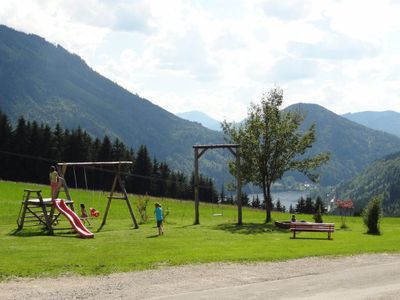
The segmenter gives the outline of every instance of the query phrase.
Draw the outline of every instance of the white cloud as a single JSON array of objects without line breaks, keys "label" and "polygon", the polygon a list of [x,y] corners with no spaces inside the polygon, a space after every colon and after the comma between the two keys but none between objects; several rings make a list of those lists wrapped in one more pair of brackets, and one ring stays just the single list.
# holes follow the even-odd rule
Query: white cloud
[{"label": "white cloud", "polygon": [[310,11],[311,3],[306,0],[289,0],[281,1],[267,0],[259,2],[259,6],[267,16],[277,17],[278,18],[286,21],[295,20],[301,19],[306,17]]},{"label": "white cloud", "polygon": [[380,50],[380,45],[365,42],[355,39],[353,39],[341,34],[329,33],[320,41],[316,43],[307,43],[289,42],[288,47],[290,52],[300,57],[322,59],[352,59],[357,60],[366,57],[375,56],[379,54]]},{"label": "white cloud", "polygon": [[285,106],[300,101],[318,103],[337,112],[380,109],[390,109],[400,111],[399,88],[400,69],[396,67],[400,60],[400,24],[398,20],[400,6],[393,1],[355,0],[338,1],[300,0],[281,1],[247,0],[198,2],[185,0],[154,1],[144,0],[133,1],[123,0],[68,0],[28,0],[24,1],[2,0],[0,4],[0,19],[4,24],[23,31],[37,34],[81,56],[96,70],[130,90],[173,112],[197,109],[203,111],[220,120],[224,118],[240,120],[245,116],[250,102],[258,101],[262,93],[275,84],[282,85],[285,92]]},{"label": "white cloud", "polygon": [[288,57],[286,57],[276,62],[270,70],[269,73],[269,77],[270,81],[283,83],[288,81],[295,80],[301,80],[313,78],[317,74],[318,70],[318,63],[314,61],[310,60],[299,59],[295,59]]}]

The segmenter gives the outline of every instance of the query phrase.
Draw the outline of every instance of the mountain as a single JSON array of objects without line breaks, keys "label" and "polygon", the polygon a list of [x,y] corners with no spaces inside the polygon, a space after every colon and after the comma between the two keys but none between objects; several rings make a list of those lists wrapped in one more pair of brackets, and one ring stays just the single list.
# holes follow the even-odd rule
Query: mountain
[{"label": "mountain", "polygon": [[363,111],[365,112],[350,113],[344,114],[343,117],[373,129],[379,130],[396,135],[396,136],[400,137],[400,113],[393,111],[384,111],[380,112],[370,111]]},{"label": "mountain", "polygon": [[397,152],[375,162],[352,180],[342,184],[337,187],[336,192],[337,196],[342,199],[352,199],[357,212],[361,211],[374,196],[381,195],[383,198],[383,210],[385,215],[390,216],[400,216],[400,152]]},{"label": "mountain", "polygon": [[335,185],[340,182],[348,180],[355,176],[376,160],[381,158],[389,154],[399,151],[400,147],[400,138],[390,134],[368,128],[364,126],[349,120],[330,111],[319,105],[313,104],[299,103],[286,108],[287,111],[296,111],[306,115],[305,119],[302,125],[303,130],[309,127],[312,123],[316,123],[316,141],[310,151],[310,155],[326,151],[331,153],[331,159],[327,164],[319,169],[321,175],[321,183],[324,185]]},{"label": "mountain", "polygon": [[[142,144],[146,145],[153,155],[159,160],[164,160],[172,167],[190,173],[193,168],[193,144],[223,143],[223,133],[210,130],[196,123],[182,119],[143,98],[126,90],[93,70],[78,56],[69,52],[60,45],[55,45],[36,35],[19,32],[4,26],[0,26],[0,109],[14,122],[21,116],[28,120],[35,120],[48,123],[53,126],[58,123],[65,128],[76,128],[80,126],[93,136],[103,137],[105,133],[113,138],[117,137],[126,144],[137,149]],[[214,162],[224,159],[216,150],[202,158],[201,171],[209,175],[221,169],[222,165]]]},{"label": "mountain", "polygon": [[[54,45],[35,35],[19,32],[4,26],[0,26],[0,108],[14,123],[21,116],[28,120],[35,120],[48,123],[53,126],[58,123],[65,128],[75,128],[79,126],[94,136],[103,137],[105,133],[113,138],[118,137],[127,145],[137,149],[141,144],[145,144],[153,156],[165,161],[172,167],[190,174],[193,168],[193,149],[191,145],[220,143],[224,142],[223,134],[206,128],[197,123],[180,118],[145,99],[133,94],[91,69],[79,56],[72,54],[59,45]],[[375,160],[400,149],[400,139],[392,135],[371,129],[355,123],[333,113],[318,105],[306,104],[298,104],[287,108],[304,111],[307,115],[304,125],[308,126],[315,121],[317,125],[317,141],[310,151],[315,154],[325,150],[332,153],[331,162],[320,170],[322,174],[321,183],[327,185],[333,185],[353,177]],[[200,160],[200,171],[209,176],[222,178],[226,167],[225,161],[232,158],[229,151],[212,150],[205,153]]]},{"label": "mountain", "polygon": [[206,114],[202,112],[198,111],[188,111],[190,112],[185,112],[177,113],[176,115],[181,118],[191,121],[199,123],[205,127],[209,129],[217,131],[221,131],[221,127],[220,122],[212,118]]}]

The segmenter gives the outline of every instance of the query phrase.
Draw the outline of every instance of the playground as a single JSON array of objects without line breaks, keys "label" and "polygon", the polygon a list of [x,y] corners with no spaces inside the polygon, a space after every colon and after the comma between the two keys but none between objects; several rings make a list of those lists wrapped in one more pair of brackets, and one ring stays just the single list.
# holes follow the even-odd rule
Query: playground
[{"label": "playground", "polygon": [[[107,192],[91,191],[70,189],[76,204],[84,203],[87,208],[94,207],[100,212],[100,217],[90,219],[90,224],[86,226],[95,235],[93,239],[83,239],[73,230],[65,218],[61,218],[57,227],[66,229],[56,229],[53,235],[48,235],[43,226],[25,227],[17,233],[16,221],[24,189],[40,189],[44,195],[50,195],[50,187],[24,183],[0,182],[0,279],[5,280],[17,277],[53,277],[69,275],[101,275],[124,272],[154,269],[181,265],[223,262],[257,262],[280,261],[311,256],[324,256],[353,255],[363,253],[388,253],[399,252],[400,237],[398,233],[400,222],[399,218],[384,218],[381,225],[383,235],[367,235],[360,217],[347,217],[347,229],[336,228],[331,240],[326,239],[326,233],[302,232],[293,240],[290,231],[275,228],[274,224],[264,224],[265,212],[257,209],[243,208],[243,225],[237,225],[237,206],[224,206],[223,216],[214,216],[215,208],[212,204],[199,203],[200,225],[194,225],[194,202],[190,201],[156,198],[151,198],[148,207],[149,220],[142,224],[138,218],[139,228],[135,230],[130,214],[124,201],[114,201],[110,209],[106,225],[99,231],[107,204]],[[158,237],[153,212],[154,202],[159,202],[169,213],[165,221],[165,235]],[[274,212],[273,217],[277,220],[290,220],[290,214]],[[323,217],[325,222],[340,224],[340,216],[327,216]],[[137,216],[136,205],[140,196],[128,195]],[[311,221],[312,215],[298,215],[299,218]]]}]

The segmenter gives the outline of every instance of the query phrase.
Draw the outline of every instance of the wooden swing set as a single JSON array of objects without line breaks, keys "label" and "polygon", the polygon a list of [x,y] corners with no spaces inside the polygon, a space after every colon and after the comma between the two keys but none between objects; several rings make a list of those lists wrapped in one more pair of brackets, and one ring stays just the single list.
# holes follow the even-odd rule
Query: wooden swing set
[{"label": "wooden swing set", "polygon": [[[74,211],[74,202],[71,197],[67,183],[65,179],[65,175],[69,166],[73,167],[78,166],[82,167],[105,166],[113,166],[115,173],[110,193],[109,194],[106,209],[104,213],[102,222],[98,230],[99,232],[106,223],[107,218],[111,205],[112,200],[121,200],[126,202],[133,224],[134,228],[137,229],[138,225],[130,202],[126,190],[124,182],[122,179],[122,166],[128,165],[132,165],[133,161],[112,161],[108,162],[67,162],[57,163],[56,166],[58,172],[62,178],[57,194],[64,191],[66,199],[65,203]],[[59,214],[55,214],[51,199],[52,198],[43,198],[40,190],[25,190],[20,213],[17,220],[18,230],[21,230],[28,219],[34,219],[32,221],[39,221],[39,224],[45,225],[46,229],[48,230],[49,234],[53,234],[53,227],[57,222]],[[85,171],[86,188],[87,186],[86,172]],[[74,171],[74,176],[76,180],[75,169]],[[36,197],[32,196],[36,194]]]},{"label": "wooden swing set", "polygon": [[236,160],[236,180],[237,178],[236,187],[237,196],[236,194],[236,200],[238,211],[238,220],[237,224],[242,226],[242,212],[241,189],[240,162],[240,144],[212,144],[208,145],[193,145],[194,151],[194,189],[195,211],[195,218],[194,225],[200,224],[199,217],[199,160],[202,155],[209,149],[217,149],[226,148],[235,156]]}]

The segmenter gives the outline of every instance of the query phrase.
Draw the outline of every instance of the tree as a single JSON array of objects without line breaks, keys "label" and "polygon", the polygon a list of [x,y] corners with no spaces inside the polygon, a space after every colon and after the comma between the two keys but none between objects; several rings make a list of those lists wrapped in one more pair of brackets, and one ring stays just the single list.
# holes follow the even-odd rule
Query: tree
[{"label": "tree", "polygon": [[296,205],[296,210],[294,210],[298,213],[305,213],[306,202],[304,198],[303,197],[302,195],[301,197],[298,201]]},{"label": "tree", "polygon": [[307,197],[305,201],[305,209],[304,213],[309,214],[315,213],[314,212],[314,202],[313,202],[311,197]]},{"label": "tree", "polygon": [[[9,122],[8,117],[0,111],[0,151],[11,151],[12,132],[12,128]],[[0,178],[5,179],[9,174],[9,170],[12,168],[13,164],[13,158],[8,155],[1,153],[0,154],[0,159],[2,167],[0,169]]]},{"label": "tree", "polygon": [[261,205],[258,195],[257,194],[255,198],[254,195],[251,203],[251,206],[254,208],[259,208]]},{"label": "tree", "polygon": [[[246,183],[252,182],[262,188],[265,201],[266,215],[266,223],[270,222],[272,206],[271,187],[272,183],[282,178],[283,174],[290,170],[296,170],[306,175],[311,181],[318,181],[318,175],[312,172],[314,170],[322,164],[329,160],[329,153],[322,153],[313,157],[305,156],[307,149],[311,147],[315,140],[315,124],[313,124],[303,133],[300,132],[300,126],[304,119],[304,116],[296,112],[285,112],[279,111],[283,101],[283,92],[281,88],[275,87],[266,94],[263,95],[260,104],[252,104],[249,109],[248,116],[245,121],[238,125],[224,121],[222,125],[223,131],[232,142],[240,145],[241,159],[240,171],[242,180]],[[231,173],[236,174],[235,166],[230,164]]]},{"label": "tree", "polygon": [[282,212],[282,206],[279,198],[276,203],[276,211],[280,212],[281,210]]},{"label": "tree", "polygon": [[367,233],[370,234],[375,234],[379,235],[380,233],[380,220],[382,216],[382,198],[379,196],[375,196],[377,197],[372,198],[363,212],[363,219],[364,223],[368,229]]},{"label": "tree", "polygon": [[317,211],[319,210],[321,214],[326,213],[326,209],[320,196],[317,196],[315,204],[315,212],[319,212]]},{"label": "tree", "polygon": [[136,180],[136,184],[135,189],[137,193],[141,194],[145,194],[151,192],[151,184],[150,177],[152,173],[153,168],[152,163],[147,147],[143,145],[141,145],[137,153],[136,164],[134,169],[134,173],[140,176]]}]

